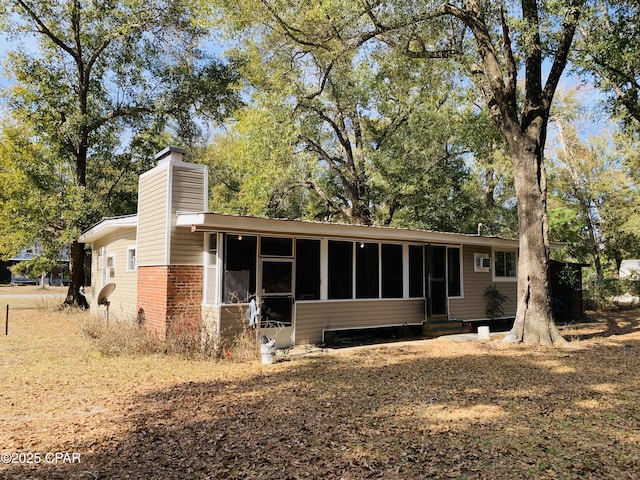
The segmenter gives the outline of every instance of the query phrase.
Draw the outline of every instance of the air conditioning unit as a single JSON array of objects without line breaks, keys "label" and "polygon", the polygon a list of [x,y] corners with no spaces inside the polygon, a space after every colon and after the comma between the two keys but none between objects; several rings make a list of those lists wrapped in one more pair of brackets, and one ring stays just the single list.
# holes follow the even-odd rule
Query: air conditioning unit
[{"label": "air conditioning unit", "polygon": [[474,271],[479,272],[486,272],[490,271],[491,267],[491,258],[485,254],[475,254],[474,263]]}]

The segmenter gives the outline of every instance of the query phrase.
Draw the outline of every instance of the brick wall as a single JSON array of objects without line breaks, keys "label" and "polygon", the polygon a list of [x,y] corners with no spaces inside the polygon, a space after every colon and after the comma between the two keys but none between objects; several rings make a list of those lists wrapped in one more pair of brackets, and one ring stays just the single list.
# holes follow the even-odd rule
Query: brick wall
[{"label": "brick wall", "polygon": [[169,331],[176,334],[180,334],[186,330],[193,331],[199,328],[201,317],[202,291],[203,270],[202,266],[175,265],[171,266],[138,266],[137,308],[139,318],[143,318],[146,326],[160,337],[165,338]]}]

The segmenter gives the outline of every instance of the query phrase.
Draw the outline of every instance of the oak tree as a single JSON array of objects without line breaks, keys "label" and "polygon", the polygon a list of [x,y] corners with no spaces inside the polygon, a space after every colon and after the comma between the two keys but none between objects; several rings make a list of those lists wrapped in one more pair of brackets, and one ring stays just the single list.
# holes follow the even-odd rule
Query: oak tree
[{"label": "oak tree", "polygon": [[[29,142],[46,147],[47,155],[63,166],[63,179],[73,193],[66,221],[55,227],[53,232],[43,228],[41,235],[56,235],[70,241],[71,281],[65,304],[75,305],[82,301],[79,291],[85,280],[84,266],[85,258],[84,246],[76,241],[78,233],[105,215],[125,213],[135,195],[135,176],[149,166],[142,160],[168,130],[183,143],[195,142],[203,122],[221,120],[236,103],[227,86],[236,79],[228,67],[199,48],[209,32],[196,21],[200,14],[199,3],[186,0],[169,1],[71,0],[8,0],[1,3],[3,29],[14,37],[17,47],[7,56],[6,69],[11,81],[4,94],[12,122],[29,124]],[[38,157],[22,163],[36,166]],[[29,48],[19,45],[24,39],[30,40]]]}]

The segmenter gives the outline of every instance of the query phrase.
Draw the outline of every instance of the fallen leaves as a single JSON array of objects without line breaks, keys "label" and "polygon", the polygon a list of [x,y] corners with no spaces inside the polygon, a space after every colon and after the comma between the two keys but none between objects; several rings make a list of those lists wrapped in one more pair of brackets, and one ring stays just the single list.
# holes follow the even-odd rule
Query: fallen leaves
[{"label": "fallen leaves", "polygon": [[[0,345],[1,416],[0,448],[5,451],[78,451],[82,456],[82,465],[7,465],[0,467],[0,475],[6,478],[249,479],[408,479],[439,478],[478,479],[516,478],[531,479],[631,479],[640,469],[640,416],[636,408],[640,400],[640,334],[634,327],[616,338],[597,336],[608,328],[607,323],[572,328],[573,348],[568,351],[491,342],[454,342],[442,337],[437,340],[369,347],[297,358],[267,367],[254,363],[191,361],[169,356],[99,358],[75,331],[74,321],[55,314],[46,320],[30,320],[21,333],[18,320],[14,337]],[[623,321],[635,325],[638,312],[629,312]],[[52,361],[51,351],[62,352]]]}]

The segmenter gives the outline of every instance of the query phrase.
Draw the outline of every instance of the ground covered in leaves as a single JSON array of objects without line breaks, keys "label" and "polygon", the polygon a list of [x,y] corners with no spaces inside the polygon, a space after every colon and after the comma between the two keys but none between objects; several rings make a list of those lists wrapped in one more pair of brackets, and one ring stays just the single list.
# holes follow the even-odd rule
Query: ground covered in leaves
[{"label": "ground covered in leaves", "polygon": [[[630,311],[591,315],[593,324],[564,330],[571,347],[556,349],[503,344],[498,336],[485,343],[447,338],[371,346],[283,358],[271,367],[252,362],[189,360],[173,355],[102,356],[81,332],[82,315],[41,310],[19,310],[11,318],[10,335],[0,337],[0,451],[2,455],[0,478],[85,479],[348,479],[374,478],[395,479],[451,478],[464,479],[633,479],[640,473],[640,311]],[[9,460],[23,462],[38,452],[39,463],[5,463]],[[71,454],[57,460],[50,452]]]}]

